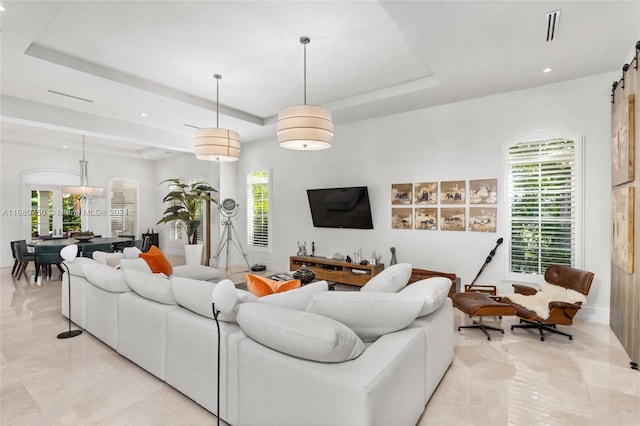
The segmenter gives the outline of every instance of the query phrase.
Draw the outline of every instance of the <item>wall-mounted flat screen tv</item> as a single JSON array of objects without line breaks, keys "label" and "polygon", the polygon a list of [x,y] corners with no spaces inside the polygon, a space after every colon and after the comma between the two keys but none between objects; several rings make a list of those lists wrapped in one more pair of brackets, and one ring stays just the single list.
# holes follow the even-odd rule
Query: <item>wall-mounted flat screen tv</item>
[{"label": "wall-mounted flat screen tv", "polygon": [[372,219],[367,186],[360,187],[331,188],[321,189],[308,189],[307,193],[314,227],[337,228],[373,229]]}]

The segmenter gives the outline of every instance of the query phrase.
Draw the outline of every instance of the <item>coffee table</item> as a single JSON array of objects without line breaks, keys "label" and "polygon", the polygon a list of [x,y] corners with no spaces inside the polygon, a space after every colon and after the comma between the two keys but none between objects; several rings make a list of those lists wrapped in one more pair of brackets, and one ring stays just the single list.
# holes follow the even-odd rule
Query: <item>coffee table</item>
[{"label": "coffee table", "polygon": [[[286,275],[291,276],[291,274],[285,273],[277,273],[275,274],[271,274],[266,276],[266,278],[274,279],[279,280],[283,280],[277,276],[281,275]],[[247,285],[246,281],[243,282],[235,283],[235,288],[247,291]],[[328,281],[324,280],[328,283],[328,288],[331,292],[335,290],[336,282],[332,281]],[[319,280],[315,279],[311,283],[323,280]],[[306,285],[307,284],[302,284],[302,286]]]}]

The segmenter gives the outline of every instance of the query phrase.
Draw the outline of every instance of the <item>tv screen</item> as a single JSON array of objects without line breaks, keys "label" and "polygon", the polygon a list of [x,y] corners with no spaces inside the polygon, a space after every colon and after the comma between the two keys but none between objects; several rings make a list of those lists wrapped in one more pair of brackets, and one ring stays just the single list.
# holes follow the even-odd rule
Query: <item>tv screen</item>
[{"label": "tv screen", "polygon": [[339,228],[368,229],[373,229],[372,219],[367,187],[347,187],[345,188],[308,189],[307,192],[314,227]]}]

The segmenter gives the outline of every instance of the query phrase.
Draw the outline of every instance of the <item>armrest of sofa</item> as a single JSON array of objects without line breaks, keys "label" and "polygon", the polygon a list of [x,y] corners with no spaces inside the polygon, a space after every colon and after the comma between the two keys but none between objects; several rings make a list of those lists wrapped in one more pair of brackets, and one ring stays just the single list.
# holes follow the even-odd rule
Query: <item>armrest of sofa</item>
[{"label": "armrest of sofa", "polygon": [[514,292],[519,294],[530,295],[535,295],[538,291],[534,288],[529,286],[517,284],[513,284]]},{"label": "armrest of sofa", "polygon": [[452,282],[451,288],[449,292],[449,296],[457,292],[460,292],[461,286],[461,282],[460,278],[456,276],[456,274],[423,269],[419,269],[413,268],[412,273],[409,280],[408,285],[421,280],[434,277],[444,277],[449,278]]}]

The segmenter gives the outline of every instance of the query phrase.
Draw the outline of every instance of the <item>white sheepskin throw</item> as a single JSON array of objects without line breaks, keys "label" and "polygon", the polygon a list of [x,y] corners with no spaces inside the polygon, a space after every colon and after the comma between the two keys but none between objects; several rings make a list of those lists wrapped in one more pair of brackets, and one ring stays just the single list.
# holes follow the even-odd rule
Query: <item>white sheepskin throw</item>
[{"label": "white sheepskin throw", "polygon": [[523,307],[536,313],[539,318],[546,319],[550,316],[549,303],[553,301],[557,301],[571,303],[579,303],[586,304],[586,296],[574,290],[551,284],[545,282],[541,284],[541,290],[534,295],[529,296],[517,293],[508,294],[503,296]]}]

